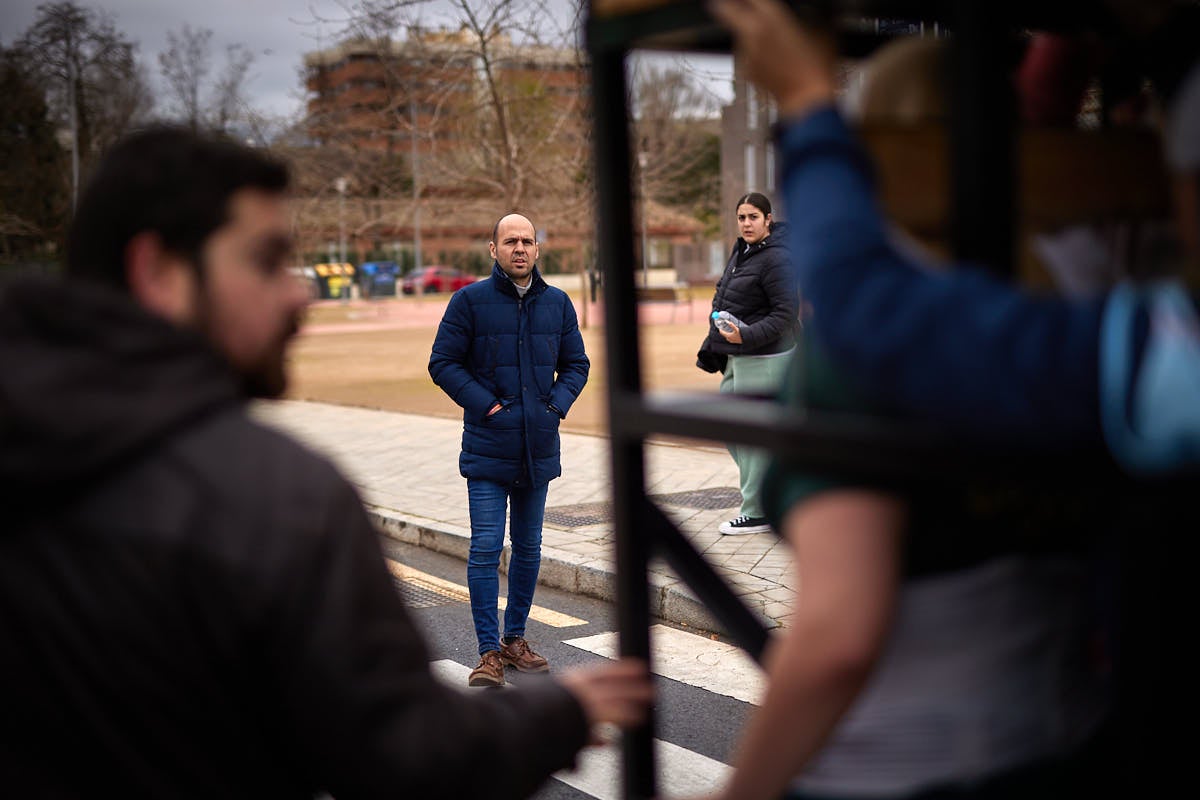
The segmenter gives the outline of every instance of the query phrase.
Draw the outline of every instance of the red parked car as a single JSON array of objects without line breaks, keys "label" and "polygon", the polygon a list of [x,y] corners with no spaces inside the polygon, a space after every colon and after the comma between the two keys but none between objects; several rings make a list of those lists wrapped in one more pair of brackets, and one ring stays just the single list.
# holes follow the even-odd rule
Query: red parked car
[{"label": "red parked car", "polygon": [[425,267],[411,273],[404,277],[401,283],[401,290],[403,294],[410,295],[418,293],[424,293],[453,292],[474,282],[476,278],[452,267],[437,265]]}]

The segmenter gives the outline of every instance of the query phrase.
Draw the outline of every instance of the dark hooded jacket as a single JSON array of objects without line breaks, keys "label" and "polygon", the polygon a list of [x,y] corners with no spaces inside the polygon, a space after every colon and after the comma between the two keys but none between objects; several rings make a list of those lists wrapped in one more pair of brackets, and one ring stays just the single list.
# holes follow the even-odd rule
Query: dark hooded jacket
[{"label": "dark hooded jacket", "polygon": [[698,365],[709,371],[723,371],[725,357],[731,355],[764,355],[785,352],[794,346],[799,329],[799,300],[788,248],[785,222],[772,224],[770,235],[748,248],[740,236],[733,247],[726,267],[716,286],[712,311],[726,311],[745,323],[740,327],[743,343],[736,344],[726,341],[709,318],[709,332],[698,355]]},{"label": "dark hooded jacket", "polygon": [[[490,277],[457,291],[449,302],[432,347],[429,369],[433,381],[463,409],[464,430],[459,470],[464,477],[491,481],[506,486],[542,486],[561,474],[559,425],[586,384],[590,367],[573,305],[564,291],[547,285],[535,267],[529,289],[523,297],[497,263]],[[497,402],[502,408],[489,416],[488,412]]]},{"label": "dark hooded jacket", "polygon": [[581,708],[568,692],[550,681],[520,690],[468,696],[436,683],[428,668],[429,654],[395,590],[372,528],[353,489],[325,460],[248,418],[230,369],[199,337],[147,314],[122,296],[94,287],[22,282],[0,289],[0,501],[5,511],[0,534],[0,788],[13,797],[310,797],[322,789],[338,797],[524,797],[555,770],[569,765],[588,734]]}]

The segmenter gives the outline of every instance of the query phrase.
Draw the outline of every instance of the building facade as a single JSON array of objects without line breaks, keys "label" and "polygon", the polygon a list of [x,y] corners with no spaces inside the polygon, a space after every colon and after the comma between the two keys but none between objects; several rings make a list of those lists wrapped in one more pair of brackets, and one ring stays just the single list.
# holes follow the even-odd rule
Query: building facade
[{"label": "building facade", "polygon": [[[540,230],[543,268],[573,272],[591,264],[594,217],[591,188],[590,89],[588,66],[576,49],[516,43],[502,31],[483,36],[465,27],[455,31],[411,31],[404,40],[355,38],[304,55],[304,77],[307,94],[306,145],[297,151],[299,199],[294,229],[304,257],[326,259],[344,246],[350,262],[391,258],[409,268],[445,262],[474,272],[488,268],[487,240],[497,215],[509,210],[528,214]],[[692,243],[704,228],[695,218],[657,203],[648,204],[647,238],[657,249],[659,266],[672,266],[676,247]]]},{"label": "building facade", "polygon": [[[464,27],[457,31],[411,31],[405,40],[356,38],[304,55],[308,134],[319,145],[348,144],[359,150],[387,152],[432,154],[470,145],[480,132],[505,134],[489,128],[504,125],[504,117],[537,112],[547,115],[575,114],[586,101],[587,84],[586,68],[575,49],[515,43],[502,31],[482,37]],[[464,136],[464,130],[475,129],[476,136]]]}]

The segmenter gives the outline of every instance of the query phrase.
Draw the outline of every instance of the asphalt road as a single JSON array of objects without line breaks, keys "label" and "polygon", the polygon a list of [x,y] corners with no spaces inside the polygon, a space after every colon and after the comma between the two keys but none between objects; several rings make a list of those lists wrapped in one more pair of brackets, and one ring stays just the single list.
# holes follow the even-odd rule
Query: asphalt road
[{"label": "asphalt road", "polygon": [[[722,667],[731,657],[721,649],[729,646],[710,633],[668,625],[671,630],[654,634],[656,653],[660,641],[669,637],[674,645],[674,659],[683,662],[682,672],[674,671],[675,679],[657,675],[656,738],[661,740],[659,791],[664,797],[691,795],[717,788],[740,729],[753,706],[744,700],[726,695],[725,678],[740,686],[744,674]],[[466,673],[479,659],[469,606],[444,587],[455,584],[465,593],[465,562],[427,550],[384,539],[385,554],[403,570],[416,570],[441,582],[435,585],[414,572],[396,582],[426,633],[434,662],[449,668],[451,682],[460,681],[465,687]],[[531,618],[525,635],[535,649],[549,660],[553,670],[604,658],[581,647],[608,643],[615,629],[615,610],[610,604],[539,586],[534,603],[554,625]],[[583,776],[555,776],[534,797],[540,800],[619,797],[619,762],[614,753],[596,753],[593,758],[600,763],[587,767]],[[543,676],[519,674],[510,669],[506,677],[514,686]],[[664,656],[661,666],[668,673],[671,658]],[[566,625],[558,614],[575,619]],[[507,587],[501,575],[501,597]],[[660,661],[656,654],[654,670],[659,671]]]}]

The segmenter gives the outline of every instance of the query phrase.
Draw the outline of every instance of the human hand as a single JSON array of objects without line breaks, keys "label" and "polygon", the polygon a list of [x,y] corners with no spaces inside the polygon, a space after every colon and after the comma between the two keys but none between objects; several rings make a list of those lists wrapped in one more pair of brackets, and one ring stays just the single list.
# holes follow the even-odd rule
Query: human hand
[{"label": "human hand", "polygon": [[717,328],[718,332],[729,342],[735,344],[739,344],[744,343],[738,326],[732,326],[732,331],[726,331],[721,328]]},{"label": "human hand", "polygon": [[791,10],[777,0],[709,0],[709,9],[715,18],[731,31],[735,40],[735,52],[751,80],[774,96],[780,117],[797,116],[832,102],[835,96],[834,58],[835,54],[833,44],[828,37],[803,25]]},{"label": "human hand", "polygon": [[500,402],[496,402],[487,413],[486,416],[490,417],[496,413],[502,408],[502,404]]},{"label": "human hand", "polygon": [[632,728],[644,722],[654,698],[654,688],[648,667],[644,661],[626,657],[618,660],[576,667],[562,672],[558,677],[559,682],[573,694],[582,707],[590,728],[603,724],[611,724],[623,728]]}]

